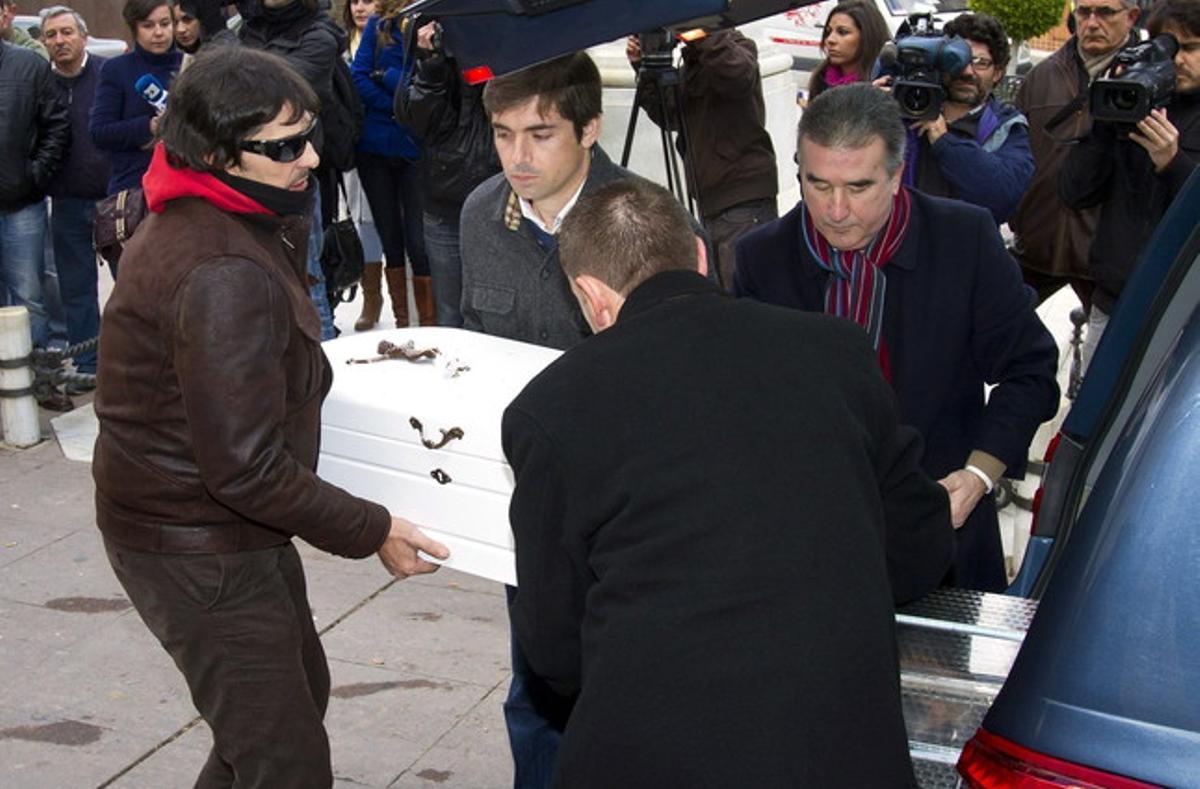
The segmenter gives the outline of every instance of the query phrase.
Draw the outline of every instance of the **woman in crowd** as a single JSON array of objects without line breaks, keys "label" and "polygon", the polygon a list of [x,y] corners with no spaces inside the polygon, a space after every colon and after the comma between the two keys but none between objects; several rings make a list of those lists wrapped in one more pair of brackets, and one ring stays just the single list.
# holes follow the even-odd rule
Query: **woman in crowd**
[{"label": "woman in crowd", "polygon": [[[133,36],[133,51],[107,61],[101,70],[88,128],[96,147],[110,154],[112,167],[107,191],[109,195],[138,186],[151,161],[151,144],[156,134],[167,91],[179,70],[182,56],[174,45],[172,6],[163,0],[127,0],[121,13]],[[161,100],[155,92],[162,89]],[[153,80],[142,79],[148,74]]]},{"label": "woman in crowd", "polygon": [[411,74],[414,60],[405,52],[399,14],[407,0],[376,0],[377,14],[367,21],[351,70],[365,109],[364,129],[357,149],[358,174],[381,237],[386,264],[384,272],[397,328],[409,326],[405,269],[405,252],[412,266],[413,292],[420,325],[434,325],[434,301],[429,263],[424,243],[419,159],[421,155],[420,143],[407,127],[401,125],[393,118],[393,98],[398,88],[406,84]]},{"label": "woman in crowd", "polygon": [[856,0],[845,0],[834,7],[827,18],[821,40],[821,49],[826,57],[811,75],[808,92],[810,100],[829,88],[870,79],[877,58],[889,35],[886,23],[873,3]]},{"label": "woman in crowd", "polygon": [[[382,243],[359,179],[357,169],[344,174],[344,182],[348,198],[348,209],[355,222],[363,246],[365,263],[361,286],[363,296],[362,311],[354,326],[356,332],[372,329],[378,322],[382,306]],[[375,0],[349,0],[344,3],[341,22],[348,35],[347,61],[351,64],[363,39],[362,34],[368,20],[376,11]]]}]

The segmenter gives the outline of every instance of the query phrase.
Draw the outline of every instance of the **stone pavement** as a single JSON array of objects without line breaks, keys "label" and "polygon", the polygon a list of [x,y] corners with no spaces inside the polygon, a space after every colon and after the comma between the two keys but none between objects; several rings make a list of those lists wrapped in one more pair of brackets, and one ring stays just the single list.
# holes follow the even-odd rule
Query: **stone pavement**
[{"label": "stone pavement", "polygon": [[[0,786],[16,789],[111,787],[146,789],[191,786],[211,745],[211,734],[197,717],[180,674],[129,604],[109,566],[94,521],[90,464],[67,460],[52,437],[35,448],[19,452],[0,447]],[[511,787],[511,767],[501,709],[509,678],[508,626],[502,586],[448,570],[402,582],[393,580],[375,558],[356,562],[329,556],[301,544],[309,585],[309,596],[330,664],[333,689],[327,720],[338,787]]]}]

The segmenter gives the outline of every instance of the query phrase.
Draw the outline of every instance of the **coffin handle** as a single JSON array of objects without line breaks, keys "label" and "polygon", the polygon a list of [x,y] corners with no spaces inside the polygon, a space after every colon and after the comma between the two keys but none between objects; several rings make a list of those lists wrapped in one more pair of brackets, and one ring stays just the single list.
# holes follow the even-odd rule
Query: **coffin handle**
[{"label": "coffin handle", "polygon": [[439,429],[441,436],[440,441],[433,441],[425,438],[423,426],[420,420],[414,416],[409,418],[409,423],[412,428],[418,432],[422,445],[428,449],[436,450],[444,447],[453,440],[458,440],[463,438],[465,434],[461,428],[457,427],[453,427],[448,430],[444,429]]}]

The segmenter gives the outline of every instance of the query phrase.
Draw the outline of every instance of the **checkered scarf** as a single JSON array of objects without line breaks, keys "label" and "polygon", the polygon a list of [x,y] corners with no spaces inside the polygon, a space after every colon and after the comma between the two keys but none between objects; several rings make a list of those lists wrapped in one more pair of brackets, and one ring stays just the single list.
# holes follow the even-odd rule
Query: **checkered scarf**
[{"label": "checkered scarf", "polygon": [[908,227],[911,211],[911,198],[908,190],[902,186],[894,197],[892,210],[887,222],[872,241],[864,249],[849,251],[837,250],[820,234],[806,208],[802,204],[802,233],[809,250],[821,268],[830,273],[825,296],[825,313],[851,319],[866,330],[875,348],[881,355],[881,363],[886,371],[886,356],[880,339],[886,288],[886,276],[882,270],[901,245]]}]

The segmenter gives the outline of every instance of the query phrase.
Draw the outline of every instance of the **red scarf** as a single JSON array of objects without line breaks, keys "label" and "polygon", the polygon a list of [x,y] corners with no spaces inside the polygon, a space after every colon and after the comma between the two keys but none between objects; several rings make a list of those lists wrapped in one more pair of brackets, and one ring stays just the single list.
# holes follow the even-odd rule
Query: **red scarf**
[{"label": "red scarf", "polygon": [[907,230],[911,213],[911,198],[907,188],[901,187],[894,196],[892,210],[886,224],[864,249],[848,251],[835,249],[819,232],[802,202],[802,231],[805,243],[820,268],[830,273],[825,292],[825,312],[852,320],[865,329],[879,354],[881,367],[890,381],[890,370],[881,334],[886,291],[886,277],[883,268],[901,246]]}]

